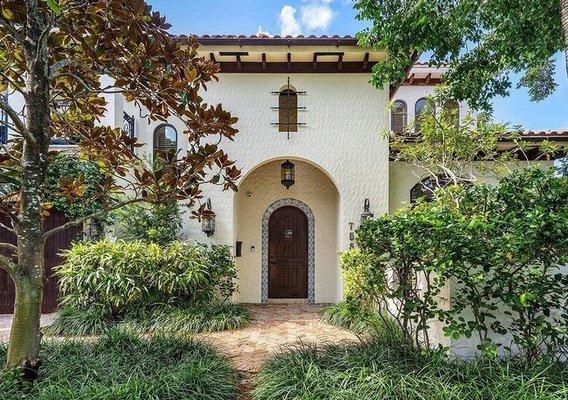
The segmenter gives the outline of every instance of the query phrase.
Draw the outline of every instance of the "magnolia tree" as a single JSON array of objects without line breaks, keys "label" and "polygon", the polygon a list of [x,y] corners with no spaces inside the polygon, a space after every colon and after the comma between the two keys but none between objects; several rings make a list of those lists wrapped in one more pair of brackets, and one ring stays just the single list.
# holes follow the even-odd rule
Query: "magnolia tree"
[{"label": "magnolia tree", "polygon": [[[220,106],[206,105],[199,93],[211,81],[217,79],[218,65],[197,56],[196,44],[189,40],[179,40],[167,32],[170,25],[142,0],[0,0],[0,91],[17,92],[24,100],[24,110],[13,109],[4,97],[0,102],[0,107],[7,115],[12,139],[0,152],[0,171],[4,184],[0,196],[0,208],[6,222],[1,227],[17,235],[17,244],[1,243],[0,267],[9,273],[16,286],[16,297],[6,366],[21,368],[33,376],[41,364],[38,354],[40,345],[40,309],[42,300],[44,244],[49,236],[128,204],[140,202],[160,203],[179,199],[193,206],[201,196],[201,185],[208,183],[220,184],[225,189],[235,189],[234,181],[239,177],[239,171],[219,146],[223,139],[232,140],[237,131],[233,126],[237,120]],[[50,208],[44,189],[47,169],[54,156],[49,148],[52,137],[69,137],[77,141],[79,157],[97,162],[104,176],[95,193],[102,208],[94,214],[73,220],[55,229],[44,230],[44,219]],[[151,164],[136,155],[133,149],[142,145],[121,130],[101,123],[107,94],[119,94],[139,108],[141,116],[151,121],[177,118],[185,124],[188,152],[181,154],[164,154],[162,162]],[[59,193],[72,202],[83,197],[85,182],[80,178],[60,180]],[[200,205],[194,213],[207,212]]]}]

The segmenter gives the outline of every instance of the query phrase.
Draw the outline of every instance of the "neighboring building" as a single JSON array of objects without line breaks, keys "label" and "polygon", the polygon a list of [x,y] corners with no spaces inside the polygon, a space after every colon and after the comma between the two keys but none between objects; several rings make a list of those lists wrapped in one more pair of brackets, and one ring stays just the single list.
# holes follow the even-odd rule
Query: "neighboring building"
[{"label": "neighboring building", "polygon": [[[421,180],[408,166],[390,161],[389,139],[380,133],[390,129],[397,130],[413,122],[415,114],[424,108],[424,97],[433,93],[434,85],[440,82],[440,70],[421,64],[413,66],[402,86],[378,90],[370,85],[371,67],[386,54],[382,52],[358,47],[356,39],[349,37],[285,37],[204,36],[197,39],[200,44],[199,54],[221,64],[220,82],[210,84],[203,97],[211,104],[220,103],[240,120],[236,126],[240,131],[234,142],[225,141],[222,146],[242,170],[238,192],[222,191],[216,187],[207,187],[205,195],[217,216],[214,235],[206,236],[197,220],[185,219],[184,234],[193,241],[229,244],[233,247],[239,274],[237,302],[263,303],[271,299],[304,299],[317,303],[338,302],[342,297],[342,282],[337,253],[352,246],[354,231],[360,223],[362,213],[369,212],[376,216],[395,210],[409,201],[412,188]],[[183,136],[183,124],[173,119],[166,124],[146,121],[132,104],[126,103],[121,95],[108,95],[108,112],[103,123],[124,128],[146,145],[138,150],[151,158],[154,151],[173,149],[185,151],[188,143]],[[295,183],[287,188],[282,183],[282,165],[288,160],[294,164]],[[568,140],[568,132],[531,133],[528,138],[537,141],[544,137],[559,141]],[[464,104],[452,104],[463,117],[468,111]],[[396,102],[392,112],[387,108],[391,99]]]}]

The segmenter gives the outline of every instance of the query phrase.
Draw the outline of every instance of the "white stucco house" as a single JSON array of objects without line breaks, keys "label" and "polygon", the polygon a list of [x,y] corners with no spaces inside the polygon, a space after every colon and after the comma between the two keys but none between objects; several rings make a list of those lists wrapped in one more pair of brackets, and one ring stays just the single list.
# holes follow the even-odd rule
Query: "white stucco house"
[{"label": "white stucco house", "polygon": [[[203,95],[206,101],[213,104],[220,103],[240,120],[235,127],[240,131],[234,142],[224,142],[223,147],[242,171],[238,192],[224,191],[211,185],[204,194],[216,215],[215,233],[207,235],[197,221],[184,217],[184,236],[194,241],[227,244],[232,246],[238,268],[239,290],[234,301],[252,303],[296,299],[313,303],[332,303],[342,299],[342,281],[337,253],[350,247],[364,211],[378,215],[394,211],[409,202],[411,189],[421,180],[408,166],[391,161],[388,138],[380,133],[411,123],[424,104],[424,97],[432,93],[442,71],[420,63],[409,67],[408,77],[402,85],[378,90],[370,85],[371,68],[385,53],[359,47],[354,37],[252,37],[216,35],[198,37],[200,55],[218,62],[221,67],[220,82],[211,84]],[[108,110],[104,123],[118,127],[126,126],[145,145],[138,150],[151,158],[155,150],[166,148],[186,149],[182,124],[174,119],[166,123],[149,122],[119,94],[107,96]],[[568,132],[528,132],[526,137],[536,143],[542,138],[568,142]],[[293,164],[295,175],[293,185],[282,181],[282,165],[288,161]],[[460,116],[469,112],[465,105],[458,104]],[[392,112],[387,105],[391,100],[396,102]]]}]

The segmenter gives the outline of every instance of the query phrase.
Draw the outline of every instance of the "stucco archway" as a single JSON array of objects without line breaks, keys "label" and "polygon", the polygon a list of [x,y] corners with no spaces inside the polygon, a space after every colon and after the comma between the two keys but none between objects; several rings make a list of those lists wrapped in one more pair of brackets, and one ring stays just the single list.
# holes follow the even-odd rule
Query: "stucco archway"
[{"label": "stucco archway", "polygon": [[341,278],[337,258],[339,235],[340,194],[327,172],[307,160],[292,159],[296,166],[296,182],[288,191],[280,182],[280,165],[286,158],[279,159],[267,161],[246,172],[245,177],[239,184],[239,190],[234,196],[233,208],[234,240],[241,243],[241,256],[236,258],[239,292],[235,297],[236,301],[252,303],[265,303],[268,298],[267,280],[268,276],[268,255],[267,234],[268,220],[274,210],[287,205],[295,206],[308,217],[308,302],[313,303],[334,302],[339,300],[341,295]]}]

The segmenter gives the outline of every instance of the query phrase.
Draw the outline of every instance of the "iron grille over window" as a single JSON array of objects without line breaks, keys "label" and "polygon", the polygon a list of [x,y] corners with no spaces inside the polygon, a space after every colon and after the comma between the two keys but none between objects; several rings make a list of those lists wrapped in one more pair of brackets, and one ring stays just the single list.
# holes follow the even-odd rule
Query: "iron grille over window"
[{"label": "iron grille over window", "polygon": [[298,106],[298,96],[306,93],[299,91],[290,86],[290,79],[288,78],[287,84],[284,88],[277,92],[271,92],[274,94],[278,94],[279,98],[278,107],[272,107],[273,110],[278,110],[278,122],[271,124],[278,126],[280,132],[286,132],[288,140],[290,136],[290,132],[297,132],[299,126],[305,125],[305,123],[298,122],[298,110],[305,110],[305,107]]},{"label": "iron grille over window", "polygon": [[168,158],[177,152],[177,131],[172,125],[168,124],[164,124],[157,127],[154,132],[153,148],[154,152],[154,160],[157,157]]}]

